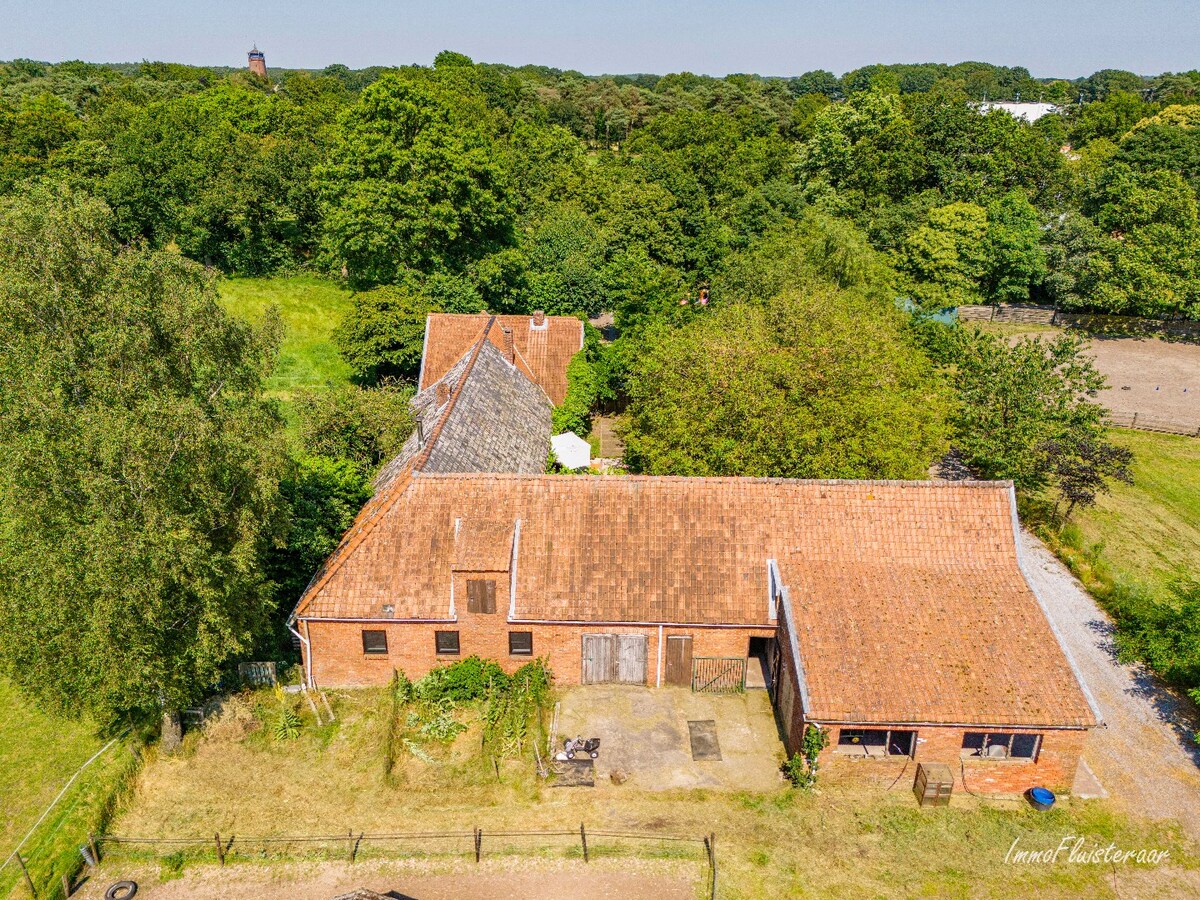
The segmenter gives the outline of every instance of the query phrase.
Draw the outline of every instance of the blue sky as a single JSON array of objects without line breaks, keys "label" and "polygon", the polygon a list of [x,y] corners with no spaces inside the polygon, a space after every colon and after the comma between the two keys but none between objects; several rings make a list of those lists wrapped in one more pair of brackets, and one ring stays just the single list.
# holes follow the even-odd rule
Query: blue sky
[{"label": "blue sky", "polygon": [[1146,74],[1200,68],[1200,11],[1197,0],[831,0],[816,3],[805,0],[639,0],[635,2],[559,0],[538,2],[403,0],[129,0],[0,0],[0,58],[27,57],[56,61],[77,58],[93,61],[166,60],[193,64],[242,65],[252,42],[264,49],[270,66],[317,68],[336,61],[355,67],[430,62],[439,49],[456,49],[481,61],[542,64],[594,73],[668,72],[794,74],[821,67],[839,73],[868,63],[977,60],[1028,67],[1035,76],[1079,76],[1103,68],[1126,68]]}]

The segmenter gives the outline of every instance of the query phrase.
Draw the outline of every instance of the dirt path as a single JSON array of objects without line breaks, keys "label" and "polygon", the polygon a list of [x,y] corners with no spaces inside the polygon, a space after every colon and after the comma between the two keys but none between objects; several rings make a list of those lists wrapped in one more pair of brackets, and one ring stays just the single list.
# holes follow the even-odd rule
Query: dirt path
[{"label": "dirt path", "polygon": [[1200,747],[1191,739],[1198,727],[1191,706],[1164,688],[1139,666],[1123,665],[1116,660],[1111,637],[1112,623],[1069,571],[1034,536],[1022,532],[1030,579],[1048,608],[1052,620],[1076,662],[1106,724],[1092,732],[1084,759],[1114,802],[1133,813],[1150,818],[1178,820],[1192,836],[1200,840]]},{"label": "dirt path", "polygon": [[184,877],[160,882],[156,869],[134,869],[112,874],[104,870],[72,896],[81,900],[100,900],[106,888],[118,878],[131,878],[139,883],[138,897],[156,900],[227,900],[232,897],[260,900],[326,900],[362,887],[404,900],[555,900],[575,896],[609,900],[652,898],[659,900],[693,900],[695,893],[694,883],[680,874],[663,874],[673,866],[638,861],[589,866],[585,872],[581,861],[568,868],[532,864],[528,860],[485,864],[475,868],[439,874],[418,874],[402,863],[378,864],[296,863],[276,865],[239,865],[228,868],[190,867]]}]

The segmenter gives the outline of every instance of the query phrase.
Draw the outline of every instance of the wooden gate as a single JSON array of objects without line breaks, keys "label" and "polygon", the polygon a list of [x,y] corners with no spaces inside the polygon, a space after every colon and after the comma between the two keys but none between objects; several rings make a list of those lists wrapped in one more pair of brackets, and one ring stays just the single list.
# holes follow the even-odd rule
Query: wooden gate
[{"label": "wooden gate", "polygon": [[614,683],[646,684],[647,640],[646,635],[628,634],[583,634],[582,639],[582,671],[581,680],[583,684]]},{"label": "wooden gate", "polygon": [[689,684],[691,679],[693,661],[692,650],[692,637],[685,635],[671,635],[666,638],[666,674],[665,679],[667,684],[685,686]]},{"label": "wooden gate", "polygon": [[746,657],[700,657],[693,660],[692,682],[692,691],[713,693],[728,692],[742,692],[745,686]]}]

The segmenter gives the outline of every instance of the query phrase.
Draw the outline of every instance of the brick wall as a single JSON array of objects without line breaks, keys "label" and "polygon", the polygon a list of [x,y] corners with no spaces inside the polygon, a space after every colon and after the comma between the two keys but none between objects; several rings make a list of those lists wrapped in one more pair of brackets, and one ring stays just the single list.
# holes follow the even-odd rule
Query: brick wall
[{"label": "brick wall", "polygon": [[904,757],[871,758],[845,755],[835,751],[839,726],[829,726],[831,743],[820,756],[821,765],[832,772],[851,773],[890,781],[899,776],[907,760],[910,764],[904,780],[910,785],[916,773],[916,762],[934,762],[948,764],[955,777],[955,790],[966,788],[975,793],[1018,794],[1033,786],[1045,786],[1057,792],[1067,792],[1072,785],[1087,736],[1086,730],[1054,730],[1004,729],[1010,733],[1037,733],[1043,735],[1036,762],[961,757],[963,737],[966,732],[980,729],[934,726],[895,726],[917,731],[917,745],[911,761]]},{"label": "brick wall", "polygon": [[[559,625],[527,625],[507,621],[507,586],[497,585],[496,613],[468,613],[464,584],[461,594],[456,587],[457,622],[438,624],[414,623],[373,623],[302,621],[300,629],[312,645],[312,674],[317,685],[325,687],[364,686],[386,684],[395,668],[416,680],[436,665],[472,655],[495,659],[505,671],[514,671],[532,657],[509,655],[509,631],[528,631],[533,633],[533,657],[545,657],[559,684],[578,684],[582,673],[582,634],[644,634],[647,638],[647,682],[656,685],[659,668],[659,628],[655,626]],[[694,656],[747,656],[750,636],[772,637],[772,628],[662,628],[662,674],[666,670],[665,639],[673,635],[692,635]],[[435,651],[435,632],[441,630],[459,631],[460,656],[438,656]],[[387,655],[368,655],[363,652],[362,635],[363,628],[387,632]]]}]

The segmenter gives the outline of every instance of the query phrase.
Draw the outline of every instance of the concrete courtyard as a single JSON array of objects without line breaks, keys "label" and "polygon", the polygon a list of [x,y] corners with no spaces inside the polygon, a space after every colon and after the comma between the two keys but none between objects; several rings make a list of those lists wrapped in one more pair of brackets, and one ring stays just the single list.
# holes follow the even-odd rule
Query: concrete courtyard
[{"label": "concrete courtyard", "polygon": [[[596,762],[596,788],[618,790],[609,776],[615,771],[627,775],[626,785],[642,790],[663,790],[679,788],[708,788],[722,790],[767,790],[780,786],[784,751],[766,690],[752,690],[739,694],[695,694],[688,688],[651,688],[616,684],[573,687],[564,691],[560,709],[558,750],[566,736],[600,737],[600,754]],[[721,760],[693,760],[688,722],[715,722]]]}]

